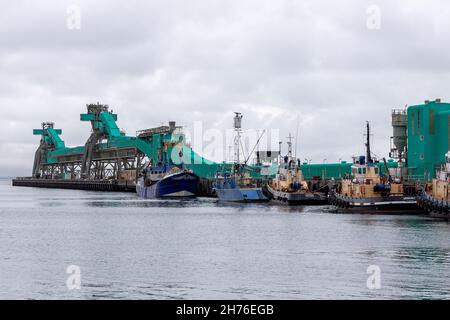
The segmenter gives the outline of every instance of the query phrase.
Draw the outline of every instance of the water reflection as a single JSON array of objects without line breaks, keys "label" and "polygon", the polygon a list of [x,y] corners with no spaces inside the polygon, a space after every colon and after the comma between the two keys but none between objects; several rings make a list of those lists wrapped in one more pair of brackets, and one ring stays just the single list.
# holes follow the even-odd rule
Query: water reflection
[{"label": "water reflection", "polygon": [[[243,204],[227,203],[208,198],[177,200],[140,200],[134,194],[104,193],[64,190],[16,189],[0,182],[0,298],[37,299],[222,299],[408,299],[450,298],[450,223],[416,215],[388,215],[332,214],[330,206],[310,207],[291,207],[268,203],[260,204]],[[67,290],[65,269],[71,264],[80,265],[82,272],[82,289],[76,292]],[[374,291],[366,288],[368,265],[378,265],[382,273],[382,289]]]},{"label": "water reflection", "polygon": [[445,265],[442,267],[450,266],[450,248],[440,248],[418,247],[410,247],[404,248],[395,251],[394,258],[400,262],[410,266],[416,266],[420,268],[425,264],[431,263],[434,264],[440,264]]}]

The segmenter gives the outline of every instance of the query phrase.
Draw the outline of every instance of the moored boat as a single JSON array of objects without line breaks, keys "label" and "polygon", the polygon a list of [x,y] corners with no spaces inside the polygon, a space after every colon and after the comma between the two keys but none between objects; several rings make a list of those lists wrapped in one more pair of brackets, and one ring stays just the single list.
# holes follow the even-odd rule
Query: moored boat
[{"label": "moored boat", "polygon": [[264,194],[262,188],[258,186],[256,182],[244,175],[241,175],[236,172],[217,172],[213,186],[219,200],[223,201],[240,202],[266,202],[270,200]]},{"label": "moored boat", "polygon": [[283,158],[283,163],[280,163],[276,177],[270,181],[265,189],[266,189],[268,196],[271,200],[279,203],[291,205],[319,205],[328,203],[325,193],[313,192],[309,190],[307,182],[303,178],[301,167],[301,163],[299,159],[296,160],[292,155],[292,147],[291,136],[289,136],[288,147],[288,155]]},{"label": "moored boat", "polygon": [[370,150],[370,134],[369,123],[367,123],[367,131],[366,156],[362,156],[355,158],[351,170],[351,177],[345,178],[332,189],[329,194],[329,202],[341,211],[352,211],[360,213],[369,213],[382,211],[386,213],[409,213],[419,210],[416,204],[415,196],[405,194],[401,177],[391,177],[385,160],[383,158],[386,171],[386,175],[381,176],[380,172],[380,168],[377,162],[373,160]]},{"label": "moored boat", "polygon": [[447,152],[445,156],[445,164],[438,171],[435,178],[433,179],[431,184],[426,184],[419,192],[417,196],[417,204],[431,216],[437,218],[450,219],[450,198],[449,194],[450,180],[450,152]]},{"label": "moored boat", "polygon": [[265,196],[261,187],[259,186],[257,181],[251,178],[247,170],[247,163],[248,159],[242,163],[240,161],[241,129],[242,117],[243,117],[241,113],[236,112],[234,119],[235,141],[234,140],[235,158],[231,171],[221,171],[216,172],[214,181],[213,188],[219,200],[233,202],[266,202],[270,200]]},{"label": "moored boat", "polygon": [[196,197],[198,193],[199,177],[192,172],[175,167],[169,168],[165,166],[161,166],[159,167],[153,167],[145,169],[142,176],[138,181],[136,187],[137,194],[144,199],[169,198],[189,198]]}]

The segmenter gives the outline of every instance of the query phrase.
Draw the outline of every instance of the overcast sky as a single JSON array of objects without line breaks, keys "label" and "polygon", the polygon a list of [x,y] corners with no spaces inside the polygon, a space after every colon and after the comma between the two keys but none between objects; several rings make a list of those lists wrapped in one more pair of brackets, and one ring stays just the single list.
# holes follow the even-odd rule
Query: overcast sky
[{"label": "overcast sky", "polygon": [[[0,155],[0,176],[29,175],[39,138],[32,135],[32,128],[39,128],[41,121],[54,121],[63,131],[63,138],[68,146],[83,145],[90,133],[89,123],[79,122],[79,114],[84,112],[86,103],[97,102],[108,103],[119,115],[119,125],[129,133],[173,120],[189,129],[197,119],[202,121],[205,128],[229,128],[234,110],[244,113],[244,128],[279,128],[283,139],[290,132],[295,133],[300,114],[299,154],[316,162],[334,162],[364,152],[362,141],[365,121],[370,119],[373,129],[373,151],[381,156],[389,153],[390,109],[421,103],[426,99],[441,98],[448,102],[450,90],[450,4],[446,1],[317,1],[246,0],[238,1],[191,0],[170,1],[55,0],[49,1],[0,0]],[[67,9],[76,4],[81,10],[80,29],[73,28],[73,12]]]}]

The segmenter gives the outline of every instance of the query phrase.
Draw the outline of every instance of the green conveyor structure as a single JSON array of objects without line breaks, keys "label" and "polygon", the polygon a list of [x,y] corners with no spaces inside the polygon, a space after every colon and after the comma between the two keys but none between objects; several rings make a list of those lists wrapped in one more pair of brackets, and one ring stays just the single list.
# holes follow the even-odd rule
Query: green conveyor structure
[{"label": "green conveyor structure", "polygon": [[[87,105],[88,113],[80,115],[80,121],[91,122],[92,133],[85,145],[76,147],[67,147],[61,137],[62,131],[54,128],[52,123],[43,124],[42,129],[33,130],[35,135],[41,135],[41,144],[36,154],[33,175],[38,177],[39,167],[43,165],[57,165],[62,163],[61,159],[74,158],[80,157],[83,164],[82,177],[89,178],[90,162],[95,152],[106,150],[134,149],[155,163],[162,161],[165,156],[173,164],[183,163],[184,167],[191,169],[196,174],[203,178],[212,179],[218,171],[231,170],[233,164],[211,161],[197,154],[185,141],[185,137],[180,128],[173,123],[166,126],[141,131],[134,136],[126,136],[117,125],[117,115],[110,111],[108,106],[99,104]],[[351,173],[351,163],[343,162],[339,163],[307,164],[302,165],[303,173],[306,179],[320,179],[324,180],[333,179],[337,180]],[[245,168],[253,178],[273,177],[276,173],[277,166],[249,166]],[[388,167],[395,167],[396,163],[389,160]],[[380,169],[384,171],[384,166],[380,163]],[[265,174],[261,174],[263,168]]]},{"label": "green conveyor structure", "polygon": [[[213,178],[217,171],[231,169],[232,163],[220,163],[208,160],[196,153],[185,142],[185,136],[178,127],[171,128],[163,127],[151,134],[133,137],[124,135],[117,125],[117,115],[110,111],[108,106],[97,104],[87,105],[88,113],[80,115],[80,120],[90,122],[92,127],[92,133],[85,146],[67,147],[60,136],[63,132],[52,127],[34,130],[34,134],[42,136],[39,151],[42,155],[35,160],[34,176],[40,165],[56,165],[60,163],[61,157],[67,157],[79,155],[83,155],[83,173],[87,178],[90,167],[86,164],[91,160],[93,151],[134,148],[146,157],[152,159],[154,163],[161,161],[163,156],[167,156],[170,163],[181,164],[203,178]],[[253,166],[247,166],[246,170],[255,178],[261,177],[260,171],[261,167]],[[272,174],[276,172],[276,167],[265,167]]]},{"label": "green conveyor structure", "polygon": [[43,124],[43,128],[41,129],[37,129],[33,130],[33,134],[36,135],[41,135],[46,145],[53,146],[57,149],[64,149],[65,145],[64,141],[60,138],[61,133],[62,135],[62,130],[60,129],[55,129],[52,127],[46,127],[46,124]]}]

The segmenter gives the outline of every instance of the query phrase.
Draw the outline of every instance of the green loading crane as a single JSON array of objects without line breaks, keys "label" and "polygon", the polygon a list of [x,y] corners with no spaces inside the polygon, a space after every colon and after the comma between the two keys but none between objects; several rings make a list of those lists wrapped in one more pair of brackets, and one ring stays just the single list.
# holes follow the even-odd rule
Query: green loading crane
[{"label": "green loading crane", "polygon": [[41,129],[34,129],[33,132],[34,135],[41,135],[41,141],[39,146],[35,154],[35,158],[33,168],[33,177],[40,177],[39,169],[41,166],[41,164],[47,161],[47,155],[49,151],[61,149],[65,149],[65,142],[59,137],[62,133],[62,129],[54,129],[54,123],[50,122],[43,122]]},{"label": "green loading crane", "polygon": [[[231,164],[216,163],[200,156],[187,145],[181,127],[177,127],[174,122],[170,122],[168,126],[163,126],[138,132],[136,137],[126,136],[117,125],[117,115],[110,111],[108,105],[97,104],[87,104],[87,114],[80,114],[80,120],[91,123],[91,135],[84,146],[68,148],[59,137],[62,131],[53,129],[53,124],[41,130],[35,130],[35,134],[41,134],[43,142],[36,153],[33,177],[39,177],[46,167],[52,167],[52,172],[47,172],[46,176],[54,175],[55,167],[62,174],[71,168],[80,167],[80,179],[87,179],[99,178],[97,171],[104,169],[96,167],[99,162],[109,161],[111,166],[115,166],[115,173],[116,179],[121,170],[133,170],[140,171],[142,163],[132,164],[128,161],[123,161],[122,157],[130,160],[134,157],[146,158],[153,163],[159,163],[165,156],[170,163],[188,168],[201,177],[206,178],[212,178],[219,167],[227,166],[231,168]],[[128,154],[134,149],[134,155],[122,155],[126,152]],[[114,159],[107,154],[117,153]],[[113,159],[118,164],[112,163]]]},{"label": "green loading crane", "polygon": [[[53,128],[53,124],[49,123],[41,129],[35,130],[34,134],[41,135],[41,143],[36,153],[33,171],[33,177],[39,177],[43,176],[51,178],[71,173],[71,178],[90,179],[103,179],[110,178],[119,179],[121,172],[134,170],[137,176],[144,165],[144,161],[156,163],[162,161],[164,157],[171,163],[189,169],[202,178],[212,179],[217,171],[231,170],[232,163],[215,162],[206,159],[195,152],[187,143],[181,128],[176,126],[174,122],[169,122],[169,125],[140,131],[134,136],[128,136],[120,130],[117,124],[118,115],[109,110],[108,105],[97,104],[87,104],[87,113],[80,115],[80,120],[91,124],[91,134],[85,145],[72,148],[66,146],[60,136],[62,131]],[[303,173],[306,179],[320,178],[326,180],[332,178],[339,179],[350,173],[351,163],[341,162],[343,163],[302,164]],[[275,174],[277,169],[275,165],[269,166],[249,166],[245,167],[253,178],[262,178],[261,167],[265,169],[264,176],[269,177]],[[109,170],[109,174],[101,174]]]}]

